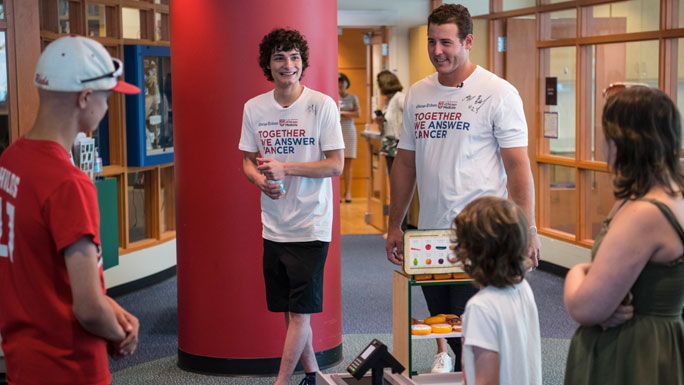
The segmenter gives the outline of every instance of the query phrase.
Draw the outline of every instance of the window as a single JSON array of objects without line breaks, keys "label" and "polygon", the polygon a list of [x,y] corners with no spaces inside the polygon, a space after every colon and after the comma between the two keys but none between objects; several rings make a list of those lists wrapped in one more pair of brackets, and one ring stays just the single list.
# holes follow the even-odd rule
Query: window
[{"label": "window", "polygon": [[535,0],[503,0],[503,11],[513,10],[518,9],[532,7],[536,6],[535,5]]},{"label": "window", "polygon": [[557,113],[559,126],[557,138],[545,139],[544,148],[546,154],[574,159],[576,151],[575,147],[576,129],[575,115],[576,99],[576,47],[556,47],[543,50],[541,55],[542,65],[546,69],[544,77],[557,78],[557,104],[548,106],[544,110]]},{"label": "window", "polygon": [[603,139],[601,120],[602,113],[605,102],[601,92],[613,82],[633,82],[646,84],[652,87],[658,87],[658,65],[659,51],[658,40],[619,43],[606,44],[587,46],[591,53],[591,98],[587,98],[584,103],[591,105],[592,117],[590,121],[590,131],[591,141],[586,141],[587,146],[590,142],[592,146],[586,148],[584,159],[604,162],[605,158],[602,153]]},{"label": "window", "polygon": [[658,30],[660,17],[660,0],[631,0],[607,4],[582,8],[586,22],[582,25],[583,36],[602,36],[620,33],[628,33]]},{"label": "window", "polygon": [[[534,2],[501,0],[503,14],[498,18],[496,13],[489,15],[493,32],[498,25],[531,14],[536,14],[536,50],[538,61],[536,68],[536,95],[521,93],[526,110],[532,106],[534,119],[528,118],[535,184],[538,190],[537,220],[541,234],[584,246],[590,246],[615,202],[613,194],[613,175],[605,162],[601,121],[604,99],[601,91],[613,82],[637,82],[662,89],[675,100],[680,110],[684,110],[684,28],[684,4],[681,0],[573,1],[541,0]],[[508,52],[498,53],[495,47],[490,47],[491,62],[495,65],[500,56],[508,59],[516,53],[509,47],[519,47],[523,44],[512,40],[529,41],[530,34],[511,34],[508,30]],[[546,105],[546,78],[556,78],[556,104]],[[545,117],[556,116],[544,113],[558,114],[558,130],[544,130]],[[520,81],[515,73],[504,73],[511,82]],[[673,14],[666,14],[666,10],[674,10]],[[533,57],[528,51],[525,57]]]},{"label": "window", "polygon": [[542,33],[542,40],[555,40],[559,39],[572,38],[576,37],[577,15],[577,11],[574,9],[561,11],[544,13],[540,17],[545,21],[541,24],[545,27]]}]

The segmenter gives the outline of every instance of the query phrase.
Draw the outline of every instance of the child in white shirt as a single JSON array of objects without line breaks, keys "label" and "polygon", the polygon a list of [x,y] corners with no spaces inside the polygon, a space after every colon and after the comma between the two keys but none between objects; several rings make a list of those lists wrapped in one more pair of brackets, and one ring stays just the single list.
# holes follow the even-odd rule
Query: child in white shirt
[{"label": "child in white shirt", "polygon": [[463,358],[464,378],[468,385],[492,384],[541,385],[541,351],[538,312],[530,286],[524,279],[524,275],[530,264],[527,257],[529,225],[523,211],[513,202],[495,197],[482,197],[468,204],[454,220],[452,226],[455,232],[457,245],[455,251],[456,256],[464,265],[464,269],[482,289],[468,301],[463,318]]}]

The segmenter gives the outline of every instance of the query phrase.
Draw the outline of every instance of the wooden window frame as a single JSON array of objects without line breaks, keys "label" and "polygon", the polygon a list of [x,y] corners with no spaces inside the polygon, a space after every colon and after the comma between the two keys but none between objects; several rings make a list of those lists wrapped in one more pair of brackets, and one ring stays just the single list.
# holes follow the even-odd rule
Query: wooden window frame
[{"label": "wooden window frame", "polygon": [[[660,13],[658,30],[597,36],[582,36],[582,28],[587,22],[587,7],[622,2],[626,0],[580,0],[549,4],[547,0],[536,0],[536,6],[502,12],[503,0],[490,0],[490,14],[476,17],[489,20],[490,69],[501,77],[505,72],[504,55],[496,51],[496,40],[498,36],[504,36],[506,19],[534,14],[537,20],[537,37],[536,46],[538,62],[535,84],[536,94],[534,100],[526,100],[525,103],[535,103],[536,108],[534,132],[530,132],[530,145],[533,149],[534,156],[530,156],[536,183],[536,217],[540,234],[585,247],[592,247],[591,230],[591,219],[586,217],[590,186],[588,175],[592,172],[610,173],[610,169],[604,161],[591,161],[591,136],[592,83],[591,68],[592,50],[595,45],[602,44],[648,41],[657,41],[659,46],[658,75],[658,87],[669,95],[676,103],[677,95],[677,84],[678,38],[684,38],[684,28],[678,28],[678,13],[681,0],[660,0]],[[541,78],[545,72],[541,52],[548,47],[576,47],[576,66],[575,157],[569,158],[549,155],[548,144],[542,135],[543,98],[544,85]],[[575,168],[576,228],[573,235],[549,228],[549,197],[540,194],[541,186],[548,185],[550,178],[548,168],[541,165],[555,165]],[[543,29],[543,15],[552,12],[573,9],[577,11],[577,32],[575,37],[552,40],[541,40]]]}]

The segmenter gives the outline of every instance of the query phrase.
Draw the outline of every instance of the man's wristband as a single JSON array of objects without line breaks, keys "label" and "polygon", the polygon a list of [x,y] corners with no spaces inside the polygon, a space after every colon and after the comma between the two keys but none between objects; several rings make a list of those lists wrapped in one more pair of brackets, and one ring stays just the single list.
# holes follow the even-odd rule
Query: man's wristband
[{"label": "man's wristband", "polygon": [[533,226],[530,226],[528,231],[531,236],[533,235],[537,235],[537,227],[535,225],[531,225]]}]

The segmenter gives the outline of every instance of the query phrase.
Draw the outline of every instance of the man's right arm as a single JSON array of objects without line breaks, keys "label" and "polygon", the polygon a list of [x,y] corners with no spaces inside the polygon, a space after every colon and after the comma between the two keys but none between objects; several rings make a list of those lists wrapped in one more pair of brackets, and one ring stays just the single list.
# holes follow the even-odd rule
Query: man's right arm
[{"label": "man's right arm", "polygon": [[97,246],[93,243],[91,238],[86,236],[73,243],[64,249],[65,261],[70,282],[73,301],[73,311],[77,319],[84,329],[93,334],[101,337],[109,341],[119,342],[125,339],[126,333],[118,322],[114,312],[102,290],[99,273],[97,250]]},{"label": "man's right arm", "polygon": [[415,189],[416,183],[415,152],[403,149],[399,149],[393,163],[390,178],[390,206],[388,230],[386,245],[387,258],[391,262],[398,265],[402,265],[403,255],[403,232],[401,228],[401,224],[406,213]]}]

